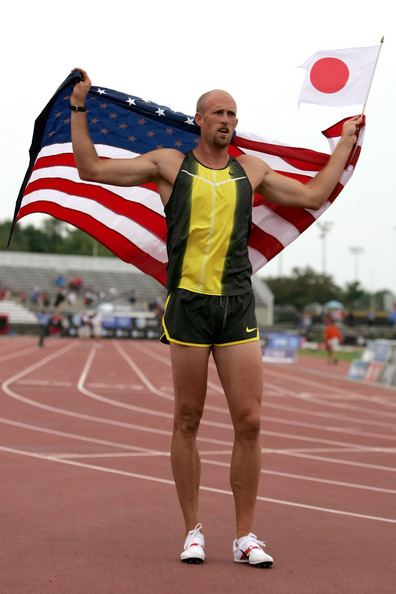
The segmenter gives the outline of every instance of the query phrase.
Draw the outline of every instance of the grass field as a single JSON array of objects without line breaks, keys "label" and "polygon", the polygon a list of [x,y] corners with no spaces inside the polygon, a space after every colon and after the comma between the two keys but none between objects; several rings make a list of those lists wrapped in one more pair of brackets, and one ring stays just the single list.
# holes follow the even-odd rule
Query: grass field
[{"label": "grass field", "polygon": [[[345,361],[350,362],[356,359],[360,359],[362,353],[362,349],[350,350],[344,350],[340,349],[338,352],[338,359],[341,361]],[[310,349],[301,349],[300,353],[306,355],[318,358],[326,358],[327,352],[323,349],[312,350]]]}]

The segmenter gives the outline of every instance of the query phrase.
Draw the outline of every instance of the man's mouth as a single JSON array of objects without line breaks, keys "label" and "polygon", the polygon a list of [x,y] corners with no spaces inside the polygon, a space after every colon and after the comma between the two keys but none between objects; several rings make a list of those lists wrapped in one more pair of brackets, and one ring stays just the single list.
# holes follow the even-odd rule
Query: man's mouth
[{"label": "man's mouth", "polygon": [[228,134],[229,132],[230,131],[226,128],[221,128],[217,131],[223,134]]}]

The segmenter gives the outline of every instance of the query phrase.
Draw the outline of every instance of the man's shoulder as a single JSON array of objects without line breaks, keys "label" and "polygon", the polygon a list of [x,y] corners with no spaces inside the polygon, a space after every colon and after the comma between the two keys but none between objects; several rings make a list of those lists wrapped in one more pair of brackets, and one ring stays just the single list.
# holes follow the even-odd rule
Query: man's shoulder
[{"label": "man's shoulder", "polygon": [[238,155],[234,158],[238,161],[243,165],[245,164],[247,165],[254,166],[255,164],[258,165],[263,163],[263,160],[255,156],[248,154],[243,153],[243,154]]},{"label": "man's shoulder", "polygon": [[185,154],[180,151],[176,149],[168,148],[159,148],[152,151],[153,156],[155,154],[158,158],[163,159],[174,161],[179,160],[183,160],[185,156]]},{"label": "man's shoulder", "polygon": [[151,159],[155,162],[161,167],[171,168],[179,168],[181,165],[185,156],[183,153],[178,150],[169,148],[162,148],[154,150],[150,153]]},{"label": "man's shoulder", "polygon": [[251,184],[253,189],[256,190],[264,180],[266,175],[270,170],[270,169],[267,163],[261,159],[253,155],[246,154],[242,154],[235,157],[244,170]]}]

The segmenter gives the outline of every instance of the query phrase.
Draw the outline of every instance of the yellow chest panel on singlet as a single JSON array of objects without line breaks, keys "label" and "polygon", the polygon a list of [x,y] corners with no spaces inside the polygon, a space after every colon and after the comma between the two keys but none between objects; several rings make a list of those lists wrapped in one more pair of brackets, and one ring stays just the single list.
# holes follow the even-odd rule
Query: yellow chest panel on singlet
[{"label": "yellow chest panel on singlet", "polygon": [[231,159],[229,165],[223,169],[216,170],[205,167],[190,153],[185,159],[178,175],[173,193],[166,209],[168,225],[168,249],[170,261],[168,288],[179,287],[190,291],[212,295],[219,295],[243,292],[249,289],[251,268],[247,253],[247,241],[250,229],[251,205],[251,188],[243,169],[235,159]]},{"label": "yellow chest panel on singlet", "polygon": [[221,295],[221,282],[225,261],[234,224],[236,197],[235,181],[230,176],[229,169],[219,170],[211,170],[199,164],[197,174],[193,177],[189,236],[186,248],[179,287],[194,291]]}]

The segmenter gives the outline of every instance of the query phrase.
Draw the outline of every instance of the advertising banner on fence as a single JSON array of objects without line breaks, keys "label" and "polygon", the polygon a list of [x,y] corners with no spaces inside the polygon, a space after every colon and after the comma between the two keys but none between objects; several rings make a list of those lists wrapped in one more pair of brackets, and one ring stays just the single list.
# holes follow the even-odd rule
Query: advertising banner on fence
[{"label": "advertising banner on fence", "polygon": [[301,344],[301,340],[300,336],[295,335],[288,333],[268,333],[264,332],[260,333],[262,349],[262,357],[263,361],[282,363],[291,363],[295,361]]}]

